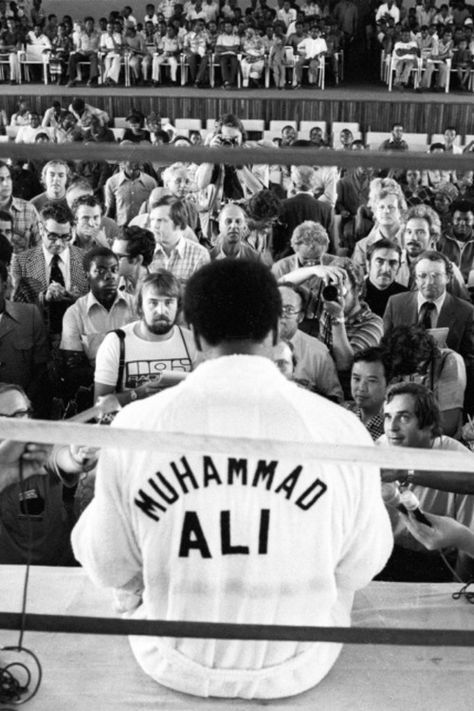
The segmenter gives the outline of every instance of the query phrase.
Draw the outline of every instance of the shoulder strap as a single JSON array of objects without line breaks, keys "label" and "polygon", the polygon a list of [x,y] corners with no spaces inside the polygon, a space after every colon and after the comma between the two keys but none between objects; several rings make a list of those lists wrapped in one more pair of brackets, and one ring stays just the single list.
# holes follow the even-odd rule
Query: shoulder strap
[{"label": "shoulder strap", "polygon": [[119,339],[120,347],[119,360],[119,364],[117,380],[116,387],[115,389],[117,393],[122,392],[122,387],[123,375],[125,363],[125,332],[121,329],[116,329],[113,331]]}]

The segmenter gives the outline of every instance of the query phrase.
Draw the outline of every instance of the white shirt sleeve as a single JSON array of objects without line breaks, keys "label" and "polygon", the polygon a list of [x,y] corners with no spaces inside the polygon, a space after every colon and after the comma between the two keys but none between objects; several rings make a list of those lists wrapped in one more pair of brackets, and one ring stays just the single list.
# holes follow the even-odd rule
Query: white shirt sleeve
[{"label": "white shirt sleeve", "polygon": [[118,337],[115,333],[108,333],[100,345],[96,357],[94,381],[108,386],[115,387],[117,382],[120,354],[120,341]]}]

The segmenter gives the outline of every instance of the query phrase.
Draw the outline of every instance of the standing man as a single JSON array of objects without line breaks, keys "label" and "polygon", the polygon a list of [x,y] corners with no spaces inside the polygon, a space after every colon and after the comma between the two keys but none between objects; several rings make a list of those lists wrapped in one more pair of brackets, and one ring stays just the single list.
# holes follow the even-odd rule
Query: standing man
[{"label": "standing man", "polygon": [[106,211],[106,215],[115,220],[120,227],[128,224],[132,218],[138,215],[141,204],[146,201],[150,193],[157,185],[155,180],[140,169],[140,164],[132,160],[120,162],[120,170],[106,181],[104,190]]},{"label": "standing man", "polygon": [[[178,447],[175,452],[102,450],[94,497],[77,524],[72,537],[75,555],[97,584],[127,593],[128,609],[139,608],[142,619],[177,618],[233,623],[241,621],[289,625],[348,624],[355,590],[367,584],[384,563],[391,549],[390,528],[380,495],[380,482],[377,467],[315,462],[296,455],[285,456],[283,464],[251,452],[246,456],[213,453],[212,445],[204,456]],[[185,316],[205,361],[177,387],[121,410],[112,426],[170,432],[233,436],[309,442],[371,444],[370,436],[351,414],[287,381],[272,361],[282,303],[273,277],[264,265],[236,260],[220,260],[206,266],[192,277],[185,292]],[[243,641],[141,638],[131,640],[137,660],[155,680],[177,690],[200,696],[272,698],[297,694],[317,684],[328,672],[339,654],[340,645]],[[255,571],[258,567],[260,583],[255,586]]]},{"label": "standing man", "polygon": [[107,335],[100,347],[97,356],[94,379],[95,383],[95,399],[113,394],[119,407],[135,400],[145,398],[168,386],[181,381],[194,367],[197,357],[196,348],[190,331],[176,324],[180,303],[180,284],[167,270],[161,270],[145,277],[138,292],[137,309],[140,320],[125,325],[122,330],[123,336],[119,337],[116,332]]},{"label": "standing man", "polygon": [[396,326],[403,325],[420,325],[427,329],[438,328],[448,328],[446,345],[462,355],[465,360],[467,380],[465,403],[465,410],[472,412],[474,393],[474,307],[469,303],[448,293],[447,286],[452,276],[452,264],[443,254],[433,251],[425,251],[419,255],[414,264],[414,269],[417,291],[392,296],[388,301],[384,317],[384,333]]},{"label": "standing man", "polygon": [[365,280],[365,300],[371,310],[379,316],[383,317],[388,300],[391,296],[409,291],[407,287],[397,282],[396,278],[400,268],[401,250],[399,245],[387,239],[383,238],[369,246],[367,252],[367,265],[368,275]]},{"label": "standing man", "polygon": [[204,247],[184,237],[182,233],[186,226],[187,211],[184,202],[170,197],[166,196],[152,204],[149,219],[149,226],[154,235],[156,242],[155,254],[150,270],[152,272],[158,269],[165,269],[169,271],[184,285],[195,271],[211,260],[209,254]]},{"label": "standing man", "polygon": [[155,248],[155,240],[152,232],[144,228],[137,226],[124,227],[122,234],[113,241],[112,250],[116,255],[119,261],[119,290],[125,290],[127,293],[135,295],[144,278],[149,274],[149,267],[153,259]]},{"label": "standing man", "polygon": [[71,176],[71,171],[67,163],[62,160],[51,160],[43,168],[41,174],[41,181],[45,188],[45,191],[33,198],[30,202],[40,213],[47,203],[58,204],[67,209],[68,207],[66,197],[66,188]]},{"label": "standing man", "polygon": [[474,287],[474,203],[464,200],[460,200],[453,203],[450,208],[452,216],[452,225],[451,230],[443,232],[438,244],[439,251],[443,253],[461,269],[462,276],[469,286]]},{"label": "standing man", "polygon": [[259,254],[249,245],[243,241],[248,231],[247,219],[244,210],[237,204],[229,203],[222,208],[218,218],[219,232],[214,248],[210,252],[211,259],[234,258],[255,260],[259,260]]}]

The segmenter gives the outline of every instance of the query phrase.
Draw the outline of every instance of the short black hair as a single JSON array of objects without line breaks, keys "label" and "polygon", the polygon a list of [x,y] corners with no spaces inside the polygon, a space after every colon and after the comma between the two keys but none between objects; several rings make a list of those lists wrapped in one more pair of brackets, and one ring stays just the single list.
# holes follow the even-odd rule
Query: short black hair
[{"label": "short black hair", "polygon": [[276,335],[281,311],[281,298],[275,278],[265,265],[253,261],[229,259],[221,259],[206,265],[200,269],[192,276],[187,285],[184,300],[185,320],[194,327],[197,336],[201,336],[212,346],[216,346],[223,342],[249,340],[260,344],[272,330]]},{"label": "short black hair", "polygon": [[400,246],[398,244],[387,238],[383,238],[373,243],[367,248],[367,252],[366,257],[368,262],[370,262],[372,257],[375,252],[381,249],[390,249],[396,251],[399,257],[399,260],[401,260],[402,251]]},{"label": "short black hair", "polygon": [[155,239],[153,233],[149,230],[135,225],[123,227],[122,234],[115,239],[121,239],[127,242],[127,252],[129,258],[134,259],[140,255],[143,257],[142,264],[145,268],[152,262],[156,246]]},{"label": "short black hair", "polygon": [[72,207],[72,211],[75,217],[79,207],[81,206],[94,207],[99,207],[102,215],[102,204],[94,195],[90,194],[85,194],[80,196],[73,202]]},{"label": "short black hair", "polygon": [[386,351],[379,346],[373,346],[354,353],[353,364],[358,362],[381,363],[384,370],[384,375],[388,384],[389,379],[389,366]]},{"label": "short black hair", "polygon": [[474,202],[467,200],[457,200],[452,202],[450,206],[450,211],[452,215],[457,211],[464,213],[470,212],[474,212]]},{"label": "short black hair", "polygon": [[68,207],[63,206],[65,205],[47,202],[41,211],[40,216],[43,223],[50,219],[55,221],[60,224],[73,223],[73,217]]},{"label": "short black hair", "polygon": [[83,259],[82,265],[85,273],[88,273],[93,262],[94,262],[100,257],[112,257],[118,262],[118,258],[116,254],[110,249],[106,247],[101,246],[97,246],[89,250],[84,254]]}]

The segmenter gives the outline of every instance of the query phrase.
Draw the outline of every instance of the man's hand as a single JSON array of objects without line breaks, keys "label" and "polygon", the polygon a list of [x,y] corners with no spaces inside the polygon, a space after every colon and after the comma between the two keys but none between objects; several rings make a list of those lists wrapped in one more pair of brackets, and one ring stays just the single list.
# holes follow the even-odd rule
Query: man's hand
[{"label": "man's hand", "polygon": [[155,380],[151,380],[141,385],[135,389],[139,399],[144,399],[150,396],[155,394],[164,388],[161,382],[161,378],[157,377]]},{"label": "man's hand", "polygon": [[466,551],[472,555],[472,549],[474,537],[471,531],[465,526],[454,519],[447,516],[440,516],[424,512],[424,516],[431,522],[432,528],[420,522],[411,514],[402,518],[411,534],[429,550],[436,550],[448,547],[455,547]]},{"label": "man's hand", "polygon": [[49,302],[54,301],[58,301],[73,300],[73,296],[66,290],[64,286],[54,281],[49,284],[48,288],[45,293],[45,301]]},{"label": "man's hand", "polygon": [[70,445],[69,450],[70,455],[73,461],[79,465],[82,471],[89,471],[97,464],[98,454],[100,448],[81,445]]}]

